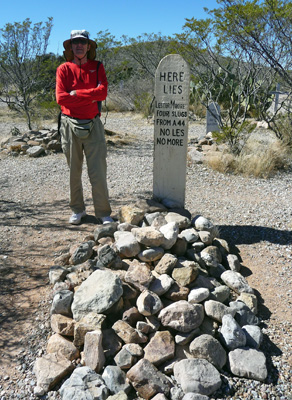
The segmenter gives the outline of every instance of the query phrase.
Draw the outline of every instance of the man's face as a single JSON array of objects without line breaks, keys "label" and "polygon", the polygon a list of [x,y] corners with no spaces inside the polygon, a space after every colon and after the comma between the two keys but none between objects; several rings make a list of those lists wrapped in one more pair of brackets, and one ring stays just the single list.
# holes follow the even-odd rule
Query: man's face
[{"label": "man's face", "polygon": [[75,56],[80,59],[84,57],[89,49],[90,49],[90,45],[86,39],[78,38],[74,39],[72,39],[71,44],[72,49],[74,56]]}]

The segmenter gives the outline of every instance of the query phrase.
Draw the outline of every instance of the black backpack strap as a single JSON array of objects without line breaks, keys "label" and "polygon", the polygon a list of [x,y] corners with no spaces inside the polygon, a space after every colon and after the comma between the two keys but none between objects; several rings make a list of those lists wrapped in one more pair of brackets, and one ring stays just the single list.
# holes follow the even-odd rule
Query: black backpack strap
[{"label": "black backpack strap", "polygon": [[[99,113],[101,113],[102,106],[102,102],[100,101],[97,102],[98,108]],[[98,78],[98,73],[99,67],[101,63],[100,61],[97,61],[97,87],[98,85],[98,81],[99,83]]]},{"label": "black backpack strap", "polygon": [[60,134],[61,119],[62,114],[61,110],[58,115],[58,126],[57,131],[58,129],[58,134]]}]

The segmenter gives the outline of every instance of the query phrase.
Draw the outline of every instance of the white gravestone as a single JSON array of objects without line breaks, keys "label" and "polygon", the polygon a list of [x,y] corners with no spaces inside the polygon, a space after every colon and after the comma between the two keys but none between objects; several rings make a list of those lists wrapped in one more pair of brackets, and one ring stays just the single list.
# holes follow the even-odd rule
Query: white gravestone
[{"label": "white gravestone", "polygon": [[207,109],[207,120],[206,133],[217,131],[220,131],[220,128],[219,123],[221,119],[220,108],[218,104],[213,102],[214,103],[210,103]]},{"label": "white gravestone", "polygon": [[164,201],[164,204],[175,206],[184,207],[185,199],[186,173],[188,134],[189,97],[190,83],[190,73],[189,66],[186,62],[180,55],[175,54],[173,55],[168,55],[161,60],[156,71],[155,80],[154,126],[154,156],[153,179],[153,193],[154,197]]}]

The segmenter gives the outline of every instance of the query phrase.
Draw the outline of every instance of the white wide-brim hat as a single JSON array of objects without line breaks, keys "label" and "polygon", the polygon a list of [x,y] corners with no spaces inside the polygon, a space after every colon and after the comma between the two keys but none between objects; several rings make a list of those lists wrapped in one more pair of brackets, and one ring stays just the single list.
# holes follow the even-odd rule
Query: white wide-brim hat
[{"label": "white wide-brim hat", "polygon": [[66,60],[67,61],[71,61],[74,59],[74,55],[71,47],[71,43],[72,39],[79,38],[87,39],[90,45],[90,49],[87,53],[87,58],[93,60],[95,59],[96,55],[96,46],[97,48],[96,42],[90,39],[89,38],[89,33],[85,30],[72,30],[71,32],[70,39],[67,40],[63,42],[64,49],[65,49],[63,53]]}]

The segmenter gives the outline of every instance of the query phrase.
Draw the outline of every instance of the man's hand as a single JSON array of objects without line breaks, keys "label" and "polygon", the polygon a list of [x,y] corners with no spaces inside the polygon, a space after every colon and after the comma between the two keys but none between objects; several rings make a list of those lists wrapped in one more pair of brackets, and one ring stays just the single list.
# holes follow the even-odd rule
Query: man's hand
[{"label": "man's hand", "polygon": [[70,92],[70,95],[73,96],[77,96],[76,91],[74,90]]}]

